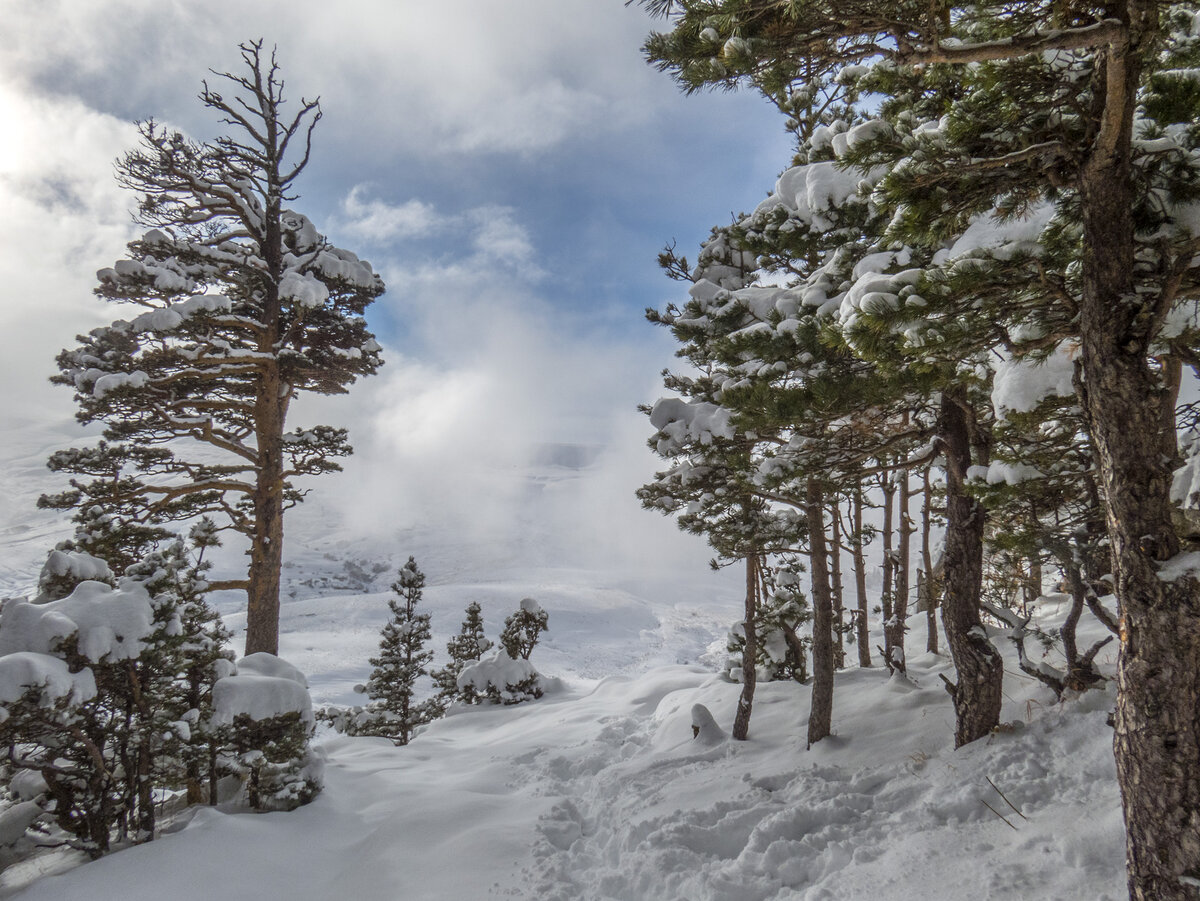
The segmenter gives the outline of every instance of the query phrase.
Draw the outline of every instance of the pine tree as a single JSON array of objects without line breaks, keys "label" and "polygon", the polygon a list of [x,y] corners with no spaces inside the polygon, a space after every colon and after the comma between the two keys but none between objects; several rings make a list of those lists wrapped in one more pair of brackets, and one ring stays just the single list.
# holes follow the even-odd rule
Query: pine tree
[{"label": "pine tree", "polygon": [[414,728],[429,721],[435,712],[431,706],[416,701],[417,680],[429,674],[428,667],[434,653],[424,649],[431,636],[429,613],[417,613],[416,607],[422,596],[425,577],[411,555],[391,587],[397,598],[389,599],[390,621],[384,626],[378,656],[369,659],[373,669],[366,685],[366,693],[373,703],[367,706],[365,721],[357,728],[360,734],[382,735],[391,738],[399,745],[407,744]]},{"label": "pine tree", "polygon": [[[207,779],[211,793],[218,773],[198,763],[216,758],[212,694],[215,683],[234,669],[226,631],[205,600],[203,549],[212,545],[212,533],[201,523],[186,544],[181,538],[132,565],[116,588],[94,581],[84,582],[67,598],[38,604],[18,603],[8,607],[0,627],[0,678],[8,715],[0,727],[0,739],[12,750],[7,761],[14,770],[33,769],[46,781],[48,812],[67,843],[96,857],[108,852],[114,840],[149,841],[155,836],[159,791],[198,784],[188,797],[200,800],[199,781]],[[54,623],[52,631],[41,626],[48,619]]]},{"label": "pine tree", "polygon": [[532,598],[523,598],[515,613],[506,618],[500,637],[500,644],[512,659],[528,660],[542,633],[548,629],[548,613]]},{"label": "pine tree", "polygon": [[469,684],[459,688],[458,678],[466,664],[478,661],[492,646],[491,640],[486,637],[479,602],[472,601],[467,607],[465,619],[461,625],[459,634],[448,641],[447,646],[449,661],[445,667],[432,671],[431,675],[439,690],[436,701],[439,708],[444,711],[451,703],[478,704],[481,699],[474,687]]},{"label": "pine tree", "polygon": [[[893,306],[893,335],[915,360],[945,340],[975,343],[963,369],[984,363],[992,350],[1022,355],[1071,341],[1081,361],[1080,399],[1095,446],[1123,621],[1115,747],[1127,829],[1129,891],[1134,899],[1183,900],[1200,874],[1200,734],[1193,715],[1200,703],[1200,580],[1190,576],[1162,580],[1159,568],[1181,550],[1171,510],[1170,475],[1179,462],[1173,412],[1179,359],[1196,360],[1195,302],[1200,281],[1193,210],[1200,193],[1198,102],[1192,72],[1200,58],[1193,5],[1124,0],[1099,7],[1065,7],[1059,2],[921,5],[890,2],[757,0],[646,0],[647,7],[675,16],[671,33],[650,38],[650,56],[691,90],[706,84],[731,85],[765,68],[796,72],[806,63],[847,65],[846,77],[884,97],[874,124],[847,138],[843,164],[885,173],[872,194],[888,213],[886,232],[872,250],[912,249],[920,273],[867,265],[853,272],[842,299]],[[956,581],[975,578],[983,513],[964,487],[971,467],[987,465],[986,420],[968,382],[941,392],[948,481],[947,605]],[[715,60],[711,46],[736,37],[738,52]],[[973,632],[945,610],[948,638]],[[955,706],[972,687],[960,678]],[[986,648],[962,646],[982,663]]]},{"label": "pine tree", "polygon": [[206,83],[199,100],[233,130],[209,143],[197,143],[150,120],[140,124],[141,146],[117,161],[118,181],[141,195],[138,217],[150,230],[129,245],[129,258],[99,272],[99,297],[141,310],[79,338],[79,346],[59,354],[57,382],[75,389],[81,423],[104,422],[105,443],[55,454],[51,468],[86,476],[68,492],[44,499],[43,505],[77,511],[84,551],[103,539],[95,524],[115,515],[131,545],[112,555],[113,566],[136,559],[137,536],[131,526],[153,531],[163,522],[187,520],[208,512],[250,540],[248,577],[220,585],[248,591],[247,653],[277,650],[284,511],[302,498],[292,479],[340,470],[337,458],[351,453],[344,429],[321,426],[285,432],[290,404],[301,393],[337,394],[380,365],[380,349],[361,317],[384,287],[368,263],[326,241],[305,216],[288,208],[294,183],[309,161],[312,132],[322,113],[317,100],[302,100],[294,116],[284,114],[283,84],[273,52],[265,56],[261,41],[241,45],[245,73],[219,75],[234,91],[228,98]]}]

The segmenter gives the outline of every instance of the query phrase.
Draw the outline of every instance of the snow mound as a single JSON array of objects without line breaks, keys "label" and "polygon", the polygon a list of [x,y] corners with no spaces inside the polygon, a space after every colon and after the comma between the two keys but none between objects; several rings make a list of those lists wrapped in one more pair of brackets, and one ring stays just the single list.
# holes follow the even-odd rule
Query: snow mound
[{"label": "snow mound", "polygon": [[[10,704],[18,702],[31,689],[40,689],[41,703],[52,703],[65,698],[72,703],[87,701],[95,697],[97,691],[93,673],[89,668],[77,673],[71,673],[65,661],[47,654],[21,651],[0,656],[0,704]],[[8,718],[6,712],[0,718]]]},{"label": "snow mound", "polygon": [[0,621],[0,656],[22,651],[49,654],[64,640],[75,636],[79,653],[92,663],[135,659],[145,647],[145,640],[154,629],[151,597],[140,583],[127,582],[115,589],[101,582],[86,581],[79,584],[69,597],[39,605],[20,599],[7,603]]},{"label": "snow mound", "polygon": [[231,725],[237,716],[244,715],[257,722],[292,713],[299,713],[302,721],[311,725],[315,720],[305,677],[295,667],[275,656],[265,653],[256,653],[240,659],[236,673],[217,680],[213,687],[213,720],[216,725]]}]

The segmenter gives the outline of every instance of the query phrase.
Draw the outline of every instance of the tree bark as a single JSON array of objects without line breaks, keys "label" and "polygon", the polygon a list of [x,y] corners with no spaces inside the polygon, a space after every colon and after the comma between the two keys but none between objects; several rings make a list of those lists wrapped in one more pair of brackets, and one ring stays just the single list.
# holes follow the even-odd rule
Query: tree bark
[{"label": "tree bark", "polygon": [[860,481],[856,487],[852,499],[853,532],[851,542],[854,570],[857,608],[856,633],[860,668],[871,667],[870,644],[868,622],[868,600],[866,586],[866,567],[862,533],[863,527],[863,507],[862,486]]},{"label": "tree bark", "polygon": [[1002,676],[1002,659],[984,631],[979,610],[985,513],[980,503],[965,492],[966,473],[972,462],[972,424],[968,417],[966,390],[955,386],[943,390],[939,430],[945,450],[946,466],[947,519],[944,558],[944,595],[942,612],[947,641],[957,672],[957,684],[951,687],[956,715],[955,748],[990,734],[1000,721]]},{"label": "tree bark", "polygon": [[893,547],[894,519],[896,486],[892,471],[886,468],[880,475],[880,487],[883,495],[882,554],[882,584],[881,599],[884,633],[884,655],[887,660],[891,660],[892,644],[894,638],[893,605],[895,558]]},{"label": "tree bark", "polygon": [[830,548],[831,564],[831,583],[833,618],[834,650],[834,665],[837,670],[845,666],[844,596],[841,563],[841,528],[839,504],[836,497],[830,504],[831,528],[831,544]]},{"label": "tree bark", "polygon": [[[266,652],[277,656],[283,539],[284,485],[283,434],[286,415],[287,395],[277,360],[271,359],[262,371],[257,388],[254,416],[257,457],[255,488],[252,503],[254,514],[254,533],[251,540],[245,653]],[[277,351],[280,338],[281,304],[278,287],[283,269],[282,250],[281,205],[276,185],[268,187],[269,200],[261,249],[269,270],[263,281],[263,331],[258,350],[273,357]]]},{"label": "tree bark", "polygon": [[746,558],[746,586],[744,628],[744,644],[742,662],[742,687],[731,737],[742,742],[747,739],[756,685],[756,673],[757,637],[756,624],[758,608],[759,581],[758,557],[751,555]]},{"label": "tree bark", "polygon": [[897,518],[899,526],[898,540],[894,558],[893,595],[892,612],[884,631],[888,634],[886,642],[891,668],[902,673],[906,672],[906,663],[904,643],[908,606],[911,533],[913,529],[908,511],[910,500],[909,477],[907,470],[898,470],[898,477],[896,481],[896,498],[898,502]]},{"label": "tree bark", "polygon": [[923,473],[922,535],[921,540],[921,556],[924,575],[924,582],[927,637],[927,653],[939,653],[939,643],[936,614],[940,592],[937,591],[937,581],[934,577],[931,548],[932,488],[930,481],[930,471],[928,466]]},{"label": "tree bark", "polygon": [[813,614],[813,681],[811,706],[807,738],[808,747],[831,734],[834,681],[832,626],[832,602],[829,578],[828,553],[825,536],[823,489],[817,480],[810,478],[807,483],[806,498]]},{"label": "tree bark", "polygon": [[1080,321],[1087,406],[1098,455],[1122,618],[1114,744],[1127,833],[1127,868],[1130,897],[1136,901],[1195,901],[1200,873],[1200,584],[1192,576],[1163,581],[1155,565],[1176,555],[1180,548],[1170,517],[1172,419],[1165,407],[1173,404],[1173,393],[1147,359],[1157,297],[1136,291],[1134,268],[1134,190],[1130,150],[1142,52],[1157,35],[1157,4],[1141,0],[1121,4],[1129,35],[1129,45],[1112,44],[1098,54],[1102,62],[1093,88],[1103,100],[1099,132],[1080,175],[1084,243]]}]

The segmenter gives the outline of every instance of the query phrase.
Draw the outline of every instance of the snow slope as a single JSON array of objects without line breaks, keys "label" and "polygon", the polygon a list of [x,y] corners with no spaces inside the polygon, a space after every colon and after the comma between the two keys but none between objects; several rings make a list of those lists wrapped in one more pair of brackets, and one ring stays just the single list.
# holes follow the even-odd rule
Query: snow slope
[{"label": "snow slope", "polygon": [[[513,708],[467,710],[431,725],[406,749],[379,739],[326,736],[327,788],[314,804],[290,814],[229,814],[202,808],[174,835],[47,878],[10,895],[22,901],[202,899],[478,899],[488,897],[583,901],[875,901],[1118,899],[1123,895],[1123,836],[1106,715],[1113,698],[1101,691],[1055,706],[1042,688],[1016,674],[1006,681],[1008,730],[956,752],[951,747],[952,709],[937,674],[948,670],[944,658],[924,654],[911,663],[915,684],[890,680],[882,670],[845,670],[837,678],[834,737],[804,750],[809,687],[778,683],[760,686],[749,742],[704,745],[692,739],[692,705],[703,703],[728,730],[740,688],[695,665],[668,665],[592,683],[577,676],[543,700]],[[311,662],[320,661],[322,639],[341,641],[318,618],[306,637]],[[338,695],[338,676],[313,675],[316,694]]]},{"label": "snow slope", "polygon": [[[708,573],[703,543],[674,533],[673,524],[635,509],[628,474],[570,446],[501,474],[505,489],[435,526],[402,510],[365,533],[352,522],[355,505],[323,501],[322,491],[289,516],[281,653],[308,674],[316,704],[359,702],[351,688],[366,679],[397,565],[413,553],[428,577],[424,602],[432,616],[437,664],[469,601],[479,600],[492,638],[522,597],[533,596],[550,613],[550,629],[532,660],[562,686],[537,702],[513,708],[469,710],[433,724],[406,749],[378,739],[326,736],[327,788],[314,804],[289,814],[248,815],[201,809],[158,841],[41,879],[78,861],[58,856],[0,873],[0,897],[37,901],[394,899],[454,901],[490,898],[602,901],[976,901],[1100,901],[1124,897],[1123,837],[1104,692],[1056,706],[1045,689],[1018,673],[1007,641],[995,639],[1007,660],[1005,720],[1018,726],[960,751],[952,750],[952,705],[937,676],[949,663],[920,653],[924,629],[909,637],[914,685],[892,682],[878,669],[838,673],[833,737],[805,751],[808,686],[760,685],[749,743],[692,741],[691,707],[703,703],[728,731],[740,687],[717,678],[708,664],[741,606],[738,572]],[[40,461],[68,438],[34,428],[12,432],[0,458],[8,477],[0,486],[0,595],[27,592],[50,546],[70,531],[61,518],[33,509],[37,493],[62,488]],[[238,597],[222,602],[231,627],[245,625]],[[1043,616],[1052,626],[1064,612],[1051,598]],[[620,501],[633,509],[629,517],[602,505]]]}]

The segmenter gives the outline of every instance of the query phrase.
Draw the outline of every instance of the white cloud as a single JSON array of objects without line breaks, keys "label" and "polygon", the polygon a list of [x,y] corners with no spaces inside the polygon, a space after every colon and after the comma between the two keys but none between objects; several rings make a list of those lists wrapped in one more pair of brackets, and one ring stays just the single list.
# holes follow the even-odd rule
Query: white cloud
[{"label": "white cloud", "polygon": [[46,379],[55,372],[54,356],[73,342],[74,336],[112,318],[112,310],[92,295],[95,270],[113,263],[135,231],[128,212],[134,197],[116,186],[112,176],[112,160],[134,141],[132,126],[91,110],[74,99],[27,96],[0,81],[0,118],[7,126],[0,157],[0,261],[0,327],[4,335],[5,352],[0,358],[0,421],[10,422],[19,416],[45,416],[50,408],[70,416],[71,404],[69,390],[49,387]]},{"label": "white cloud", "polygon": [[425,237],[436,233],[447,225],[445,218],[438,215],[433,205],[413,198],[397,206],[378,199],[363,199],[367,188],[363,185],[356,185],[343,201],[342,209],[345,219],[338,224],[341,230],[356,238],[372,243],[383,243],[411,237]]},{"label": "white cloud", "polygon": [[306,0],[210,0],[206,4],[147,3],[136,0],[97,0],[68,6],[61,0],[46,0],[5,10],[6,51],[0,65],[3,77],[81,92],[103,107],[136,117],[166,113],[186,125],[197,113],[188,106],[209,66],[217,70],[238,68],[236,43],[261,36],[276,46],[293,95],[320,93],[340,145],[391,149],[428,157],[451,153],[538,153],[576,137],[613,131],[648,118],[655,103],[672,96],[673,87],[641,62],[639,48],[649,22],[636,8],[590,0],[524,0],[520,3],[472,0],[449,4],[410,0],[345,0],[335,5]]},{"label": "white cloud", "polygon": [[537,262],[537,253],[527,228],[518,219],[518,212],[509,206],[489,204],[454,212],[443,212],[432,204],[414,198],[398,203],[366,197],[366,186],[355,186],[341,204],[341,215],[334,217],[327,228],[336,242],[342,242],[344,236],[364,242],[376,254],[372,262],[380,266],[389,284],[398,289],[415,283],[440,284],[474,281],[486,273],[502,272],[535,282],[546,275]]}]

